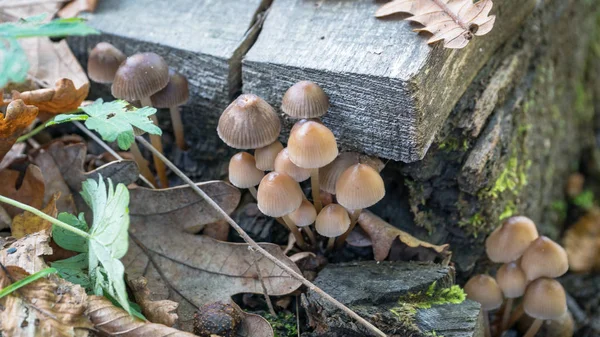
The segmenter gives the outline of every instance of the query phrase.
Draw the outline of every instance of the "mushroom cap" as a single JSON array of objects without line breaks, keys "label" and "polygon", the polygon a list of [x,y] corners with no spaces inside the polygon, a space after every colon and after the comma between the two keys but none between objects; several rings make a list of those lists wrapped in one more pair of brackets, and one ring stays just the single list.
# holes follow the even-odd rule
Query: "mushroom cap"
[{"label": "mushroom cap", "polygon": [[164,88],[169,83],[169,69],[167,64],[162,57],[154,53],[141,53],[135,54],[127,58],[119,67],[115,75],[112,87],[112,95],[117,98],[129,101],[139,100],[150,96]]},{"label": "mushroom cap", "polygon": [[88,59],[87,69],[89,78],[98,83],[108,84],[113,82],[116,72],[120,65],[126,58],[125,54],[111,44],[106,42],[100,42],[91,50]]},{"label": "mushroom cap", "polygon": [[312,203],[305,199],[304,198],[301,204],[296,210],[288,214],[289,218],[293,221],[296,226],[301,227],[305,227],[310,225],[315,222],[317,215],[316,210]]},{"label": "mushroom cap", "polygon": [[261,98],[252,94],[243,94],[233,101],[223,112],[219,120],[217,130],[219,136],[228,146],[239,149],[255,149],[267,146],[277,140],[281,130],[281,122],[273,107]]},{"label": "mushroom cap", "polygon": [[336,195],[338,203],[348,209],[355,210],[366,208],[375,204],[385,196],[385,188],[383,180],[378,172],[368,165],[359,163],[351,166],[344,171],[339,177],[336,184]]},{"label": "mushroom cap", "polygon": [[488,275],[479,274],[471,278],[464,287],[468,299],[470,299],[480,303],[483,310],[487,311],[499,308],[503,302],[503,294],[495,279]]},{"label": "mushroom cap", "polygon": [[551,278],[558,277],[566,273],[569,267],[567,254],[563,247],[545,236],[541,236],[533,241],[524,253],[521,259],[520,265],[529,281],[542,277],[549,277]]},{"label": "mushroom cap", "polygon": [[301,204],[304,197],[303,193],[298,183],[287,174],[278,172],[270,172],[262,179],[258,188],[257,198],[259,210],[266,215],[274,217],[281,217],[290,213],[297,209]]},{"label": "mushroom cap", "polygon": [[270,171],[274,170],[274,165],[275,159],[279,153],[283,150],[283,145],[277,139],[276,141],[264,147],[255,150],[256,166],[259,169],[265,171]]},{"label": "mushroom cap", "polygon": [[320,188],[325,191],[332,194],[336,194],[336,184],[339,177],[348,167],[358,163],[362,163],[370,166],[379,172],[385,167],[384,163],[378,158],[360,154],[356,152],[345,152],[339,154],[337,158],[332,162],[324,167],[320,168],[319,173]]},{"label": "mushroom cap", "polygon": [[487,256],[490,260],[497,263],[505,263],[515,261],[522,255],[532,241],[538,237],[538,232],[535,223],[530,219],[524,216],[514,216],[505,220],[502,225],[498,227],[490,234],[485,243]]},{"label": "mushroom cap", "polygon": [[510,262],[502,265],[498,270],[496,276],[496,280],[503,293],[506,298],[516,298],[520,297],[524,294],[527,283],[526,275],[525,274],[517,262]]},{"label": "mushroom cap", "polygon": [[256,168],[254,157],[250,154],[245,152],[236,153],[230,160],[229,165],[229,181],[235,186],[239,188],[248,188],[259,185],[259,184],[264,176],[264,172]]},{"label": "mushroom cap", "polygon": [[157,108],[168,108],[185,104],[189,98],[189,94],[188,81],[186,77],[173,69],[169,69],[169,82],[164,88],[151,96],[152,105]]},{"label": "mushroom cap", "polygon": [[275,159],[274,164],[274,170],[278,172],[283,172],[289,175],[298,182],[306,181],[311,175],[311,170],[299,167],[292,162],[289,157],[289,152],[287,147],[278,153]]},{"label": "mushroom cap", "polygon": [[338,153],[337,143],[334,134],[325,126],[318,122],[310,120],[301,120],[295,124],[291,131],[288,141],[288,148],[290,160],[299,167],[311,169],[322,167],[332,162],[337,157]]},{"label": "mushroom cap", "polygon": [[300,81],[289,88],[283,96],[281,108],[288,116],[295,118],[316,118],[325,114],[329,108],[329,100],[322,88],[313,82],[309,81]]},{"label": "mushroom cap", "polygon": [[318,215],[315,222],[316,231],[321,235],[331,238],[340,236],[348,230],[351,222],[347,210],[343,207],[337,204],[332,203],[324,207]]},{"label": "mushroom cap", "polygon": [[566,296],[564,289],[560,283],[554,279],[544,278],[540,278],[529,284],[525,292],[523,302],[524,309],[527,314],[533,318],[545,320],[548,319],[556,319],[562,316],[567,311]]}]

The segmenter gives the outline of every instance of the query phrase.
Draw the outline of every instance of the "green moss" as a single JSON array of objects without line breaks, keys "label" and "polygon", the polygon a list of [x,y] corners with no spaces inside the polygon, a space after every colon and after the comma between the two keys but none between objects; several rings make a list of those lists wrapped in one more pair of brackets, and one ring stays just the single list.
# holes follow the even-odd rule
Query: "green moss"
[{"label": "green moss", "polygon": [[473,235],[475,238],[478,236],[479,232],[483,230],[485,227],[485,220],[481,212],[478,212],[473,215],[470,218],[461,220],[458,224],[459,227],[464,228],[468,228],[469,232],[473,233]]},{"label": "green moss", "polygon": [[461,141],[458,139],[453,137],[449,137],[439,144],[439,149],[447,152],[458,151],[467,151],[469,146],[467,138]]},{"label": "green moss", "polygon": [[561,222],[565,220],[567,217],[568,206],[566,202],[563,200],[559,200],[561,201],[556,201],[551,204],[551,209],[555,212],[557,213],[558,217]]},{"label": "green moss", "polygon": [[507,202],[503,211],[499,216],[499,220],[503,220],[512,216],[517,213],[517,209],[514,201],[510,200],[512,201]]},{"label": "green moss", "polygon": [[279,312],[277,316],[272,315],[267,313],[262,316],[269,322],[273,329],[274,333],[274,337],[296,337],[298,334],[296,316],[290,313]]},{"label": "green moss", "polygon": [[577,195],[573,200],[573,204],[583,209],[587,210],[593,207],[594,206],[595,198],[594,193],[590,190],[586,190]]}]

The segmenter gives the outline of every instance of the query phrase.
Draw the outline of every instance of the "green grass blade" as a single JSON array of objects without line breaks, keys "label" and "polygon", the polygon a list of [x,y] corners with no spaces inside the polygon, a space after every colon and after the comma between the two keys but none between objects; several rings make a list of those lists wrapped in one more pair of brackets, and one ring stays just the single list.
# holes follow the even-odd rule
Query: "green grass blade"
[{"label": "green grass blade", "polygon": [[54,268],[46,268],[23,279],[13,283],[6,287],[0,290],[0,299],[10,294],[18,289],[23,287],[39,279],[48,275],[56,273],[58,271]]}]

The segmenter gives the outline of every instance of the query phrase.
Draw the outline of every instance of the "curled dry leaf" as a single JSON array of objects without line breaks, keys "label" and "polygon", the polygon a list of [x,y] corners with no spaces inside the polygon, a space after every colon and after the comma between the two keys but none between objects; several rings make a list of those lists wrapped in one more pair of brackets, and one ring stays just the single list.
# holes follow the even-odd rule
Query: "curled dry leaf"
[{"label": "curled dry leaf", "polygon": [[[43,177],[40,168],[34,165],[29,165],[22,182],[19,188],[17,188],[17,184],[20,174],[18,171],[8,170],[0,170],[0,195],[13,199],[38,209],[42,208],[43,204],[45,188]],[[16,207],[6,204],[1,205],[12,218],[22,212],[22,210]]]},{"label": "curled dry leaf", "polygon": [[185,332],[160,324],[146,322],[130,315],[122,309],[115,307],[107,298],[96,296],[89,296],[87,314],[98,331],[107,336],[138,337],[193,337],[196,335]]},{"label": "curled dry leaf", "polygon": [[47,113],[52,115],[70,112],[76,110],[87,96],[89,91],[89,83],[85,83],[78,88],[76,88],[72,80],[65,78],[61,78],[56,81],[55,88],[39,89],[20,93],[13,90],[13,100],[20,99],[27,104],[35,105],[41,113]]},{"label": "curled dry leaf", "polygon": [[85,12],[94,12],[97,6],[98,0],[73,0],[65,5],[58,13],[58,16],[62,18],[72,18],[77,17],[80,13]]},{"label": "curled dry leaf", "polygon": [[168,300],[163,300],[153,301],[150,297],[150,292],[147,287],[147,279],[141,276],[128,282],[136,301],[136,303],[140,306],[145,317],[152,322],[162,324],[168,326],[173,326],[176,322],[178,318],[176,313],[172,312],[177,309],[179,303]]},{"label": "curled dry leaf", "polygon": [[410,260],[423,261],[449,261],[451,254],[449,250],[449,245],[445,244],[440,246],[431,244],[420,240],[405,232],[391,225],[369,211],[365,210],[360,214],[358,222],[360,226],[372,240],[375,260],[382,261],[389,255],[393,247],[395,251],[394,260],[401,260],[406,261]]},{"label": "curled dry leaf", "polygon": [[566,231],[563,239],[563,243],[568,256],[570,270],[576,272],[587,272],[596,269],[600,269],[600,208],[594,207],[583,216],[571,227]]},{"label": "curled dry leaf", "polygon": [[[0,313],[0,331],[6,336],[63,337],[86,337],[93,325],[84,314],[87,303],[87,295],[81,286],[72,284],[52,274],[49,278],[41,278],[23,287],[0,300],[3,309]],[[14,266],[8,266],[5,271],[0,271],[0,288],[4,288],[15,281],[25,278],[29,275],[24,269]],[[6,275],[6,270],[11,276]]]},{"label": "curled dry leaf", "polygon": [[0,252],[0,263],[6,266],[16,266],[24,270],[28,273],[32,274],[41,270],[47,267],[45,262],[43,256],[52,254],[52,250],[49,246],[48,243],[50,239],[49,234],[44,232],[37,232],[6,245]]},{"label": "curled dry leaf", "polygon": [[398,13],[407,13],[413,15],[405,19],[422,24],[423,28],[415,29],[416,33],[424,31],[434,35],[426,42],[430,44],[443,40],[446,48],[464,48],[473,37],[487,34],[492,30],[495,20],[495,16],[488,16],[494,4],[489,0],[480,0],[474,4],[472,0],[394,0],[378,8],[375,17],[383,17]]},{"label": "curled dry leaf", "polygon": [[27,105],[21,100],[14,100],[8,106],[6,112],[0,119],[0,160],[11,150],[17,139],[34,121],[38,114],[38,107]]},{"label": "curled dry leaf", "polygon": [[[51,229],[52,225],[50,222],[30,212],[25,211],[21,214],[15,216],[12,222],[11,231],[12,236],[18,239],[25,237],[27,235],[42,231],[47,231]],[[53,217],[57,217],[56,199],[57,201],[59,195],[57,192],[51,199],[44,209],[40,210],[44,213]]]},{"label": "curled dry leaf", "polygon": [[0,170],[1,170],[8,167],[14,162],[18,160],[26,158],[26,157],[23,153],[26,147],[26,143],[15,143],[11,148],[4,156],[4,158],[0,159]]}]

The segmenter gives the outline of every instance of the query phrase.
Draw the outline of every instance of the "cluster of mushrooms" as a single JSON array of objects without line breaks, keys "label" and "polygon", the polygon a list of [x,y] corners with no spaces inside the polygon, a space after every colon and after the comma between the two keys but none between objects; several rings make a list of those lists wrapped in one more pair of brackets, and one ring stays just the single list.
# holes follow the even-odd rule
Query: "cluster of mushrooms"
[{"label": "cluster of mushrooms", "polygon": [[[560,283],[553,279],[566,273],[569,267],[567,253],[561,246],[545,236],[539,236],[535,223],[527,217],[521,216],[516,216],[508,219],[491,233],[485,242],[487,256],[493,262],[503,264],[498,270],[495,278],[482,274],[472,277],[464,287],[467,297],[481,303],[484,314],[487,336],[491,336],[489,321],[487,312],[501,307],[505,299],[500,328],[497,335],[499,336],[505,331],[524,313],[535,319],[524,337],[531,337],[536,334],[545,320],[555,320],[567,314],[567,308],[565,291]],[[513,311],[513,302],[522,296],[521,304]]]},{"label": "cluster of mushrooms", "polygon": [[[187,149],[179,107],[189,100],[188,82],[185,76],[170,68],[162,57],[154,53],[138,53],[129,57],[108,42],[100,42],[90,51],[87,65],[88,77],[93,81],[104,84],[112,84],[111,90],[114,97],[131,102],[139,101],[141,106],[146,106],[169,109],[177,147],[183,151]],[[131,147],[131,151],[142,175],[154,186],[158,186],[147,162],[134,142]],[[168,187],[166,168],[163,162],[154,156],[154,165],[162,188]],[[153,146],[162,153],[163,149],[160,135],[151,135],[150,139]],[[151,115],[153,122],[158,125],[156,115]]]},{"label": "cluster of mushrooms", "polygon": [[[383,164],[379,159],[351,152],[339,154],[335,135],[318,119],[329,110],[329,98],[321,88],[311,81],[301,81],[289,88],[284,95],[281,106],[282,111],[290,117],[300,120],[292,127],[286,148],[278,139],[281,129],[280,119],[274,108],[262,98],[252,94],[243,94],[231,103],[221,115],[217,129],[219,137],[229,146],[241,150],[254,149],[254,155],[247,152],[239,152],[231,158],[229,165],[229,180],[236,187],[249,190],[256,199],[260,211],[268,216],[275,217],[291,231],[299,247],[305,250],[319,248],[318,239],[310,227],[314,223],[318,235],[328,238],[327,251],[331,251],[334,246],[341,247],[356,224],[361,210],[373,205],[385,196],[384,184],[380,174]],[[299,183],[311,179],[312,202],[308,200]],[[338,203],[328,203],[323,207],[321,190],[334,195]]]}]

